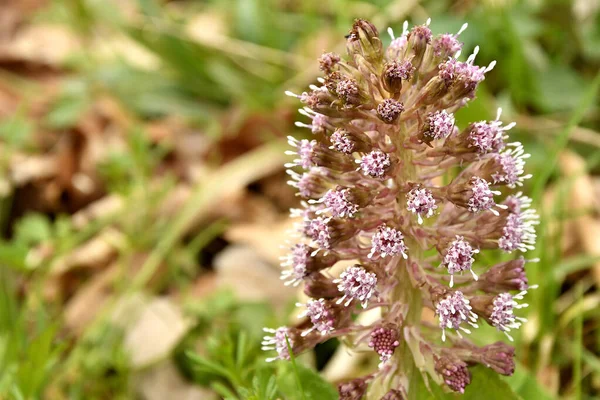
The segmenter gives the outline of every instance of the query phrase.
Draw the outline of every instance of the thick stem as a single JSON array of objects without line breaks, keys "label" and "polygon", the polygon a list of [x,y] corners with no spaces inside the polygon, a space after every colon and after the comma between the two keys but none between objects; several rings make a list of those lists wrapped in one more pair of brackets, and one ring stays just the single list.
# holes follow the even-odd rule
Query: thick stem
[{"label": "thick stem", "polygon": [[[415,286],[410,272],[409,263],[416,263],[421,266],[423,254],[420,247],[407,230],[405,234],[405,243],[408,248],[409,259],[407,261],[398,255],[394,268],[390,268],[397,283],[392,292],[389,299],[390,307],[382,309],[382,316],[385,320],[389,313],[399,309],[393,305],[405,305],[405,310],[399,330],[401,334],[406,326],[419,326],[421,321],[422,303],[422,297],[419,288]],[[393,372],[380,380],[374,381],[368,395],[368,399],[380,399],[389,389],[396,389],[401,385],[408,393],[409,399],[416,399],[418,395],[412,388],[416,385],[420,372],[416,365],[410,348],[407,342],[403,339],[401,335],[400,345],[396,349],[393,357],[389,362],[395,367]],[[404,124],[400,128],[400,132],[396,132],[389,135],[396,146],[400,150],[397,155],[402,162],[399,174],[396,178],[396,183],[400,186],[417,179],[417,171],[412,159],[413,152],[404,150],[401,144],[406,138],[409,129]],[[403,206],[406,202],[405,194],[401,194],[398,199],[397,216],[406,220],[408,225],[415,223],[413,216],[408,213]]]}]

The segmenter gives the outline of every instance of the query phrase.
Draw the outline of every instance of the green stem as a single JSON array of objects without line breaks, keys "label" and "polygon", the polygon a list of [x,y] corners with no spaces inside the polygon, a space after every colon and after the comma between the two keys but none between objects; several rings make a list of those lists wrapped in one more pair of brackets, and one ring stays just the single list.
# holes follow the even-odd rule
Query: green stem
[{"label": "green stem", "polygon": [[[422,298],[420,289],[414,286],[411,277],[409,263],[417,262],[420,266],[423,255],[419,244],[405,231],[405,243],[408,249],[409,258],[407,261],[398,255],[394,273],[397,283],[390,297],[391,306],[382,310],[382,316],[385,320],[389,313],[398,311],[393,306],[399,304],[408,307],[399,327],[400,345],[396,349],[390,364],[395,366],[396,370],[384,380],[375,380],[368,395],[368,399],[379,399],[391,389],[396,389],[401,385],[408,391],[409,399],[417,399],[418,393],[410,389],[415,386],[420,373],[416,365],[409,345],[403,338],[404,327],[420,326],[422,307]],[[409,182],[415,182],[417,178],[417,171],[412,158],[414,152],[404,150],[402,145],[410,129],[403,123],[398,132],[390,132],[389,135],[398,150],[397,156],[399,157],[401,164],[396,181],[399,186]],[[402,215],[407,221],[414,221],[413,216],[407,213],[405,207],[398,207],[398,214]],[[405,195],[401,194],[398,198],[398,204],[402,205],[406,203]]]}]

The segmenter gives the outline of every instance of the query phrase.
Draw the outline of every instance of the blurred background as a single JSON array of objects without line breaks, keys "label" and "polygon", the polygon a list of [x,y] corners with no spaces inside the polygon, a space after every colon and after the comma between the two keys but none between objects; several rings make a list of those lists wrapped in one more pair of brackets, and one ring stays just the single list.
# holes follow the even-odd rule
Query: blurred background
[{"label": "blurred background", "polygon": [[[238,0],[186,1],[146,0],[0,0],[0,399],[298,399],[297,377],[315,399],[336,399],[334,383],[372,369],[377,362],[359,354],[352,358],[333,340],[300,357],[297,369],[286,363],[266,363],[260,344],[262,326],[279,326],[291,320],[297,291],[281,285],[278,264],[289,223],[287,210],[298,202],[283,173],[285,135],[303,135],[293,125],[300,104],[284,95],[285,89],[300,93],[319,76],[317,58],[324,50],[344,52],[344,37],[356,17],[367,18],[380,28],[385,44],[390,42],[384,30],[391,25],[399,35],[404,19],[419,25],[431,16],[433,33],[455,32],[467,21],[464,55],[480,44],[479,65],[499,61],[479,89],[477,99],[456,115],[460,125],[494,117],[497,106],[504,108],[503,121],[517,121],[514,135],[532,155],[527,170],[534,175],[525,188],[542,214],[537,250],[527,255],[542,261],[528,265],[529,281],[541,286],[530,294],[529,321],[515,339],[519,364],[515,376],[504,380],[521,399],[593,399],[600,394],[600,102],[600,0],[514,0],[373,0]],[[501,338],[492,330],[483,330],[478,337],[487,342]]]}]

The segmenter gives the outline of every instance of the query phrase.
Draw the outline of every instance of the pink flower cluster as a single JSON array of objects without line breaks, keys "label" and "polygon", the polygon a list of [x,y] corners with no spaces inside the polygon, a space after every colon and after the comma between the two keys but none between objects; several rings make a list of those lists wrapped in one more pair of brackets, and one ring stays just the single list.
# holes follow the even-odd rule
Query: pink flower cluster
[{"label": "pink flower cluster", "polygon": [[[520,327],[525,320],[516,313],[527,305],[518,303],[529,289],[523,257],[488,267],[477,259],[480,251],[523,252],[533,249],[538,216],[530,207],[531,199],[511,191],[531,177],[524,172],[527,155],[520,143],[510,143],[508,132],[515,124],[502,125],[500,109],[494,121],[475,121],[460,130],[453,114],[475,97],[476,90],[496,62],[485,67],[474,65],[478,47],[464,62],[459,59],[462,46],[459,37],[466,25],[456,34],[432,35],[428,22],[396,36],[385,50],[376,28],[367,21],[357,20],[347,38],[347,57],[326,52],[318,62],[325,76],[301,95],[285,92],[305,104],[300,112],[311,121],[295,124],[310,129],[311,139],[289,138],[293,159],[288,165],[291,185],[298,189],[304,207],[291,213],[298,220],[296,238],[288,256],[284,257],[282,278],[290,285],[303,285],[308,300],[301,304],[300,322],[292,326],[267,330],[263,348],[277,352],[271,359],[289,359],[291,349],[295,355],[333,337],[344,337],[357,348],[370,349],[379,357],[380,365],[371,375],[340,385],[340,398],[366,394],[371,399],[370,387],[387,388],[385,398],[404,398],[410,389],[406,384],[417,365],[406,361],[408,353],[417,359],[420,371],[427,371],[435,381],[461,393],[471,381],[469,366],[479,362],[505,375],[514,371],[513,349],[501,342],[478,348],[464,336],[485,321],[512,340],[509,332]],[[421,307],[430,308],[439,321],[435,326],[421,322]],[[375,322],[367,321],[361,314],[377,309],[381,318]]]}]

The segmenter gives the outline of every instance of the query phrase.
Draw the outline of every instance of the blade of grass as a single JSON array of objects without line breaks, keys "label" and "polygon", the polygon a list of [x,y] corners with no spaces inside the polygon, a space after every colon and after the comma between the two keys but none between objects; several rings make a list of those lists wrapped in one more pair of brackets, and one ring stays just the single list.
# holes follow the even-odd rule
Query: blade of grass
[{"label": "blade of grass", "polygon": [[290,344],[288,336],[286,334],[286,341],[288,349],[288,352],[290,356],[290,360],[292,364],[293,369],[296,380],[302,400],[306,400],[306,397],[303,389],[298,370],[296,363],[295,357],[293,353],[292,348]]},{"label": "blade of grass", "polygon": [[276,170],[284,163],[284,157],[281,143],[265,145],[225,165],[219,170],[212,174],[196,188],[182,210],[175,218],[173,222],[166,230],[164,235],[141,268],[133,283],[133,290],[138,289],[145,285],[156,270],[166,255],[178,240],[194,222],[203,217],[218,200],[242,188],[247,184],[258,178]]},{"label": "blade of grass", "polygon": [[564,149],[568,142],[569,136],[574,128],[581,122],[587,109],[592,105],[600,87],[600,72],[595,77],[588,90],[584,95],[562,132],[556,137],[554,146],[547,158],[547,167],[542,169],[535,182],[532,192],[532,197],[535,201],[540,202],[542,198],[541,194],[557,165],[559,153]]},{"label": "blade of grass", "polygon": [[[582,359],[582,353],[583,321],[583,310],[577,314],[574,322],[575,334],[573,345],[573,378],[575,393],[575,400],[581,400],[581,379],[582,367],[581,363]],[[583,292],[581,284],[577,284],[577,290],[578,302],[581,309],[583,308]]]}]

